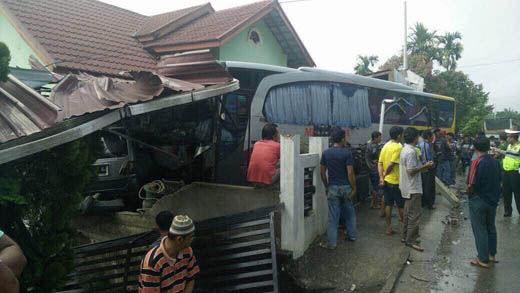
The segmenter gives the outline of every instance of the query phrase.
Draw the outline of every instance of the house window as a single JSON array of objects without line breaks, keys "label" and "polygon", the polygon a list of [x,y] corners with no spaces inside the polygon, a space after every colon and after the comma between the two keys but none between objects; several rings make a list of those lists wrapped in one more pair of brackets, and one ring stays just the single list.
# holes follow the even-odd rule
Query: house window
[{"label": "house window", "polygon": [[248,37],[248,41],[251,42],[256,45],[260,45],[262,44],[261,35],[256,29],[253,28],[249,30]]}]

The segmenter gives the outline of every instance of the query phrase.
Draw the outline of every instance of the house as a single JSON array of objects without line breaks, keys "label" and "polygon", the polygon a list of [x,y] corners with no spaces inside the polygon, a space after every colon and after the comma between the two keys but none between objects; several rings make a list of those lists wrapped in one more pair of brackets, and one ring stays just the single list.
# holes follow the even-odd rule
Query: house
[{"label": "house", "polygon": [[308,66],[315,66],[314,62],[286,16],[277,0],[264,1],[223,10],[215,11],[210,3],[152,16],[143,15],[95,0],[77,0],[71,1],[49,0],[0,0],[0,40],[7,44],[12,54],[10,66],[25,69],[32,69],[28,58],[32,55],[47,68],[56,73],[83,72],[98,75],[119,76],[128,71],[154,71],[160,57],[176,53],[204,49],[209,49],[215,59],[225,61],[241,61],[293,67]]}]

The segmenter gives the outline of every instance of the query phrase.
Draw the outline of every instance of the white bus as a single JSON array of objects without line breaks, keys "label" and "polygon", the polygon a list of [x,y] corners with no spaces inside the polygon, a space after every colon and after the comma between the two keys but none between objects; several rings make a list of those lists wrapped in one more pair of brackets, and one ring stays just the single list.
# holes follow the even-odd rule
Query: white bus
[{"label": "white bus", "polygon": [[331,126],[340,126],[345,130],[348,142],[354,148],[359,147],[369,140],[372,131],[379,130],[382,100],[392,100],[386,106],[384,118],[383,139],[388,139],[388,130],[395,125],[404,127],[413,126],[419,129],[441,128],[453,132],[455,121],[455,102],[453,98],[416,91],[412,88],[401,84],[367,77],[312,68],[294,69],[268,65],[229,61],[222,63],[233,76],[239,80],[241,89],[224,97],[224,109],[228,116],[224,120],[218,151],[217,168],[217,182],[239,184],[245,182],[250,153],[254,142],[261,139],[261,129],[267,123],[272,122],[278,125],[281,134],[299,134],[302,139],[302,152],[308,151],[308,136],[327,136]]}]

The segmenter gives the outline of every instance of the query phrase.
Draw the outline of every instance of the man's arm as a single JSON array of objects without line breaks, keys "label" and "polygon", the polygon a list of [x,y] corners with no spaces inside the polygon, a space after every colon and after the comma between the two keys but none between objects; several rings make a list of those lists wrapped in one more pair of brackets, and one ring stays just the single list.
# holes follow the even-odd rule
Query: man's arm
[{"label": "man's arm", "polygon": [[390,173],[391,173],[391,172],[394,167],[394,166],[398,165],[398,164],[394,162],[390,162],[387,168],[383,173],[383,181],[385,177]]},{"label": "man's arm", "polygon": [[184,290],[185,293],[192,293],[194,288],[195,282],[195,280],[192,280],[188,282]]},{"label": "man's arm", "polygon": [[352,191],[349,197],[349,200],[352,201],[357,191],[357,187],[356,185],[354,169],[352,165],[347,165],[348,174],[348,178]]},{"label": "man's arm", "polygon": [[380,180],[380,184],[378,185],[383,186],[384,184],[384,180],[383,173],[384,175],[383,163],[380,161],[379,160],[378,167],[378,171]]},{"label": "man's arm", "polygon": [[325,165],[321,165],[320,173],[322,181],[325,187],[325,191],[327,197],[328,194],[328,187],[329,187],[327,178],[326,173],[327,169]]},{"label": "man's arm", "polygon": [[418,173],[426,170],[432,167],[433,166],[433,162],[430,161],[425,164],[419,167],[415,168],[407,169],[407,173],[410,175],[414,175]]},{"label": "man's arm", "polygon": [[8,236],[5,233],[0,239],[0,260],[2,261],[2,265],[6,266],[13,272],[16,277],[20,276],[27,262],[27,260],[19,246]]},{"label": "man's arm", "polygon": [[[1,264],[0,262],[0,292],[13,293],[18,293],[19,291],[19,283],[16,277],[10,268],[8,267],[2,262]],[[5,237],[4,235],[2,238]]]},{"label": "man's arm", "polygon": [[141,263],[139,279],[139,293],[161,293],[161,276],[160,272],[153,267],[148,266],[148,257],[145,257]]}]

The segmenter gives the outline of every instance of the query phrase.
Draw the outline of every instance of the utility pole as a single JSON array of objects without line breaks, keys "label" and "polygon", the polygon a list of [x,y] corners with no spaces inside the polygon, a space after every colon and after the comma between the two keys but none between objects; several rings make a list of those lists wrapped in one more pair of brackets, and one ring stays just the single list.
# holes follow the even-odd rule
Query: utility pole
[{"label": "utility pole", "polygon": [[406,70],[408,69],[407,56],[407,3],[408,2],[404,1],[404,37],[403,56],[403,69]]}]

